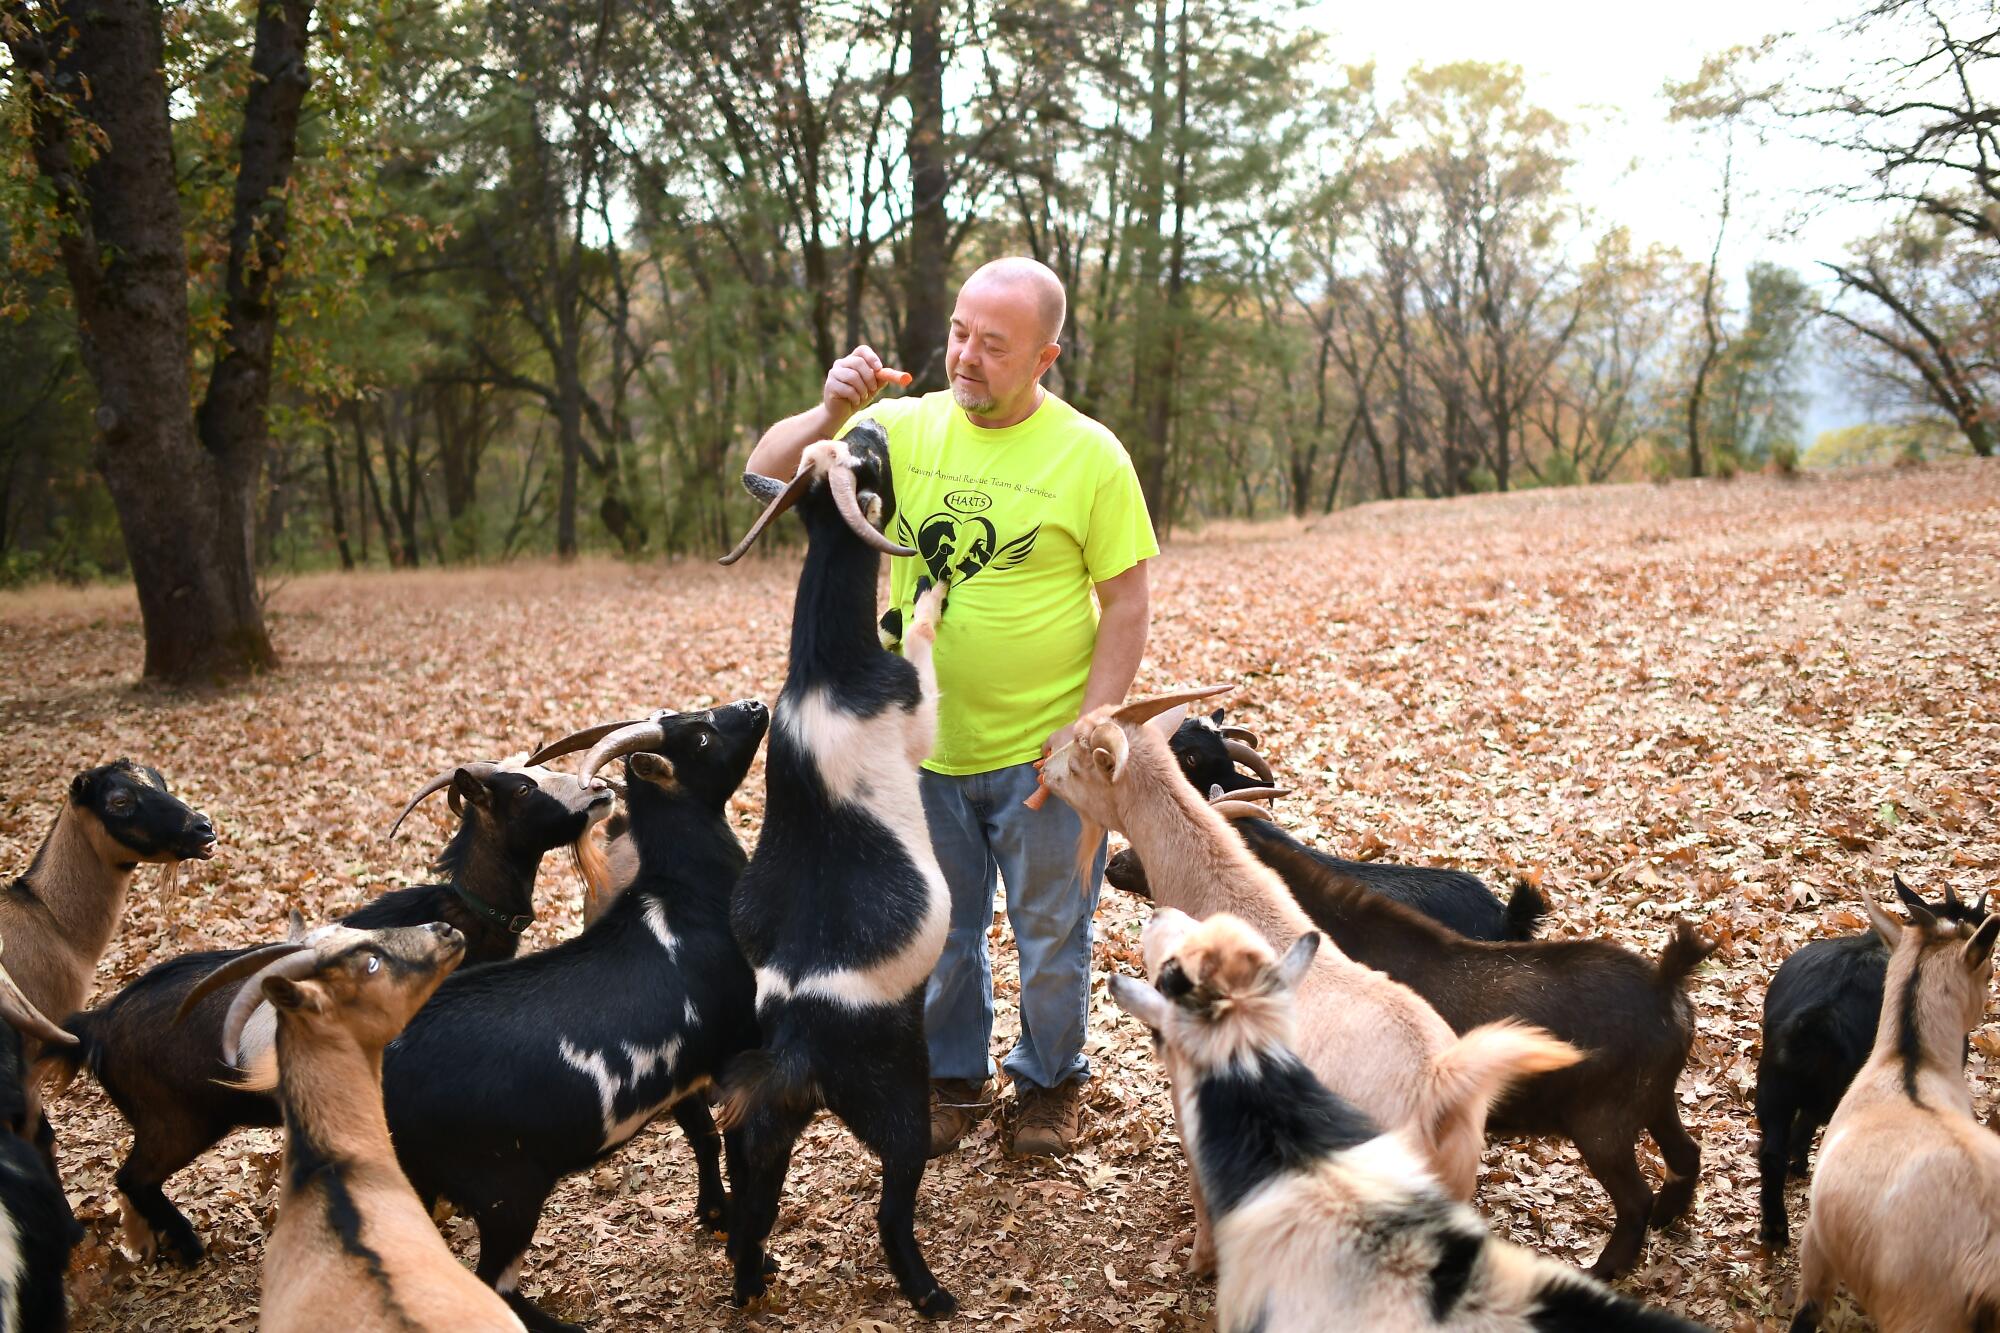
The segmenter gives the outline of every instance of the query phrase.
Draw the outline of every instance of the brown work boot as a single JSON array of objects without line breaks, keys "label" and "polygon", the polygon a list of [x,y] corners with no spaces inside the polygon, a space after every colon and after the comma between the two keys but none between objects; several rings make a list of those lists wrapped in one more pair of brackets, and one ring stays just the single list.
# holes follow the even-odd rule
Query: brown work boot
[{"label": "brown work boot", "polygon": [[935,1158],[956,1150],[963,1137],[984,1120],[993,1106],[996,1090],[992,1080],[980,1082],[957,1079],[940,1079],[931,1081],[930,1139],[929,1156]]},{"label": "brown work boot", "polygon": [[1051,1090],[1017,1082],[1012,1147],[1014,1154],[1023,1156],[1064,1155],[1074,1146],[1080,1131],[1083,1084],[1081,1080],[1071,1080]]}]

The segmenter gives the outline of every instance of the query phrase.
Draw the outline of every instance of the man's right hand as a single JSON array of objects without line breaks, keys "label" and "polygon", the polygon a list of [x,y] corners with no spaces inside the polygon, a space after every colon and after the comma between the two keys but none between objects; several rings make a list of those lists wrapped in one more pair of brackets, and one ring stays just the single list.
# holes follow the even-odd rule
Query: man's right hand
[{"label": "man's right hand", "polygon": [[913,377],[907,372],[887,367],[871,347],[861,345],[834,363],[827,376],[823,389],[823,406],[838,428],[890,384],[909,386]]}]

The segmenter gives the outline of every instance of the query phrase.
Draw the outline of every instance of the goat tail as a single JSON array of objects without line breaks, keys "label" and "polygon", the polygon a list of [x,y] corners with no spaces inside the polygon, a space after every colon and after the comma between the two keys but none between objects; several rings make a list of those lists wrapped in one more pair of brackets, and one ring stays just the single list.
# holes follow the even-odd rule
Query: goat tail
[{"label": "goat tail", "polygon": [[30,1081],[43,1083],[45,1097],[52,1100],[65,1094],[79,1072],[87,1065],[93,1068],[100,1045],[95,1029],[97,1013],[86,1010],[72,1015],[57,1025],[77,1039],[74,1045],[43,1044],[30,1075]]},{"label": "goat tail", "polygon": [[1536,1027],[1509,1020],[1473,1028],[1433,1059],[1421,1097],[1418,1122],[1429,1127],[1429,1140],[1440,1145],[1462,1134],[1477,1142],[1483,1138],[1484,1120],[1493,1101],[1524,1077],[1570,1066],[1582,1059],[1582,1052]]},{"label": "goat tail", "polygon": [[723,1076],[720,1101],[715,1117],[716,1127],[727,1134],[740,1126],[755,1109],[765,1106],[797,1112],[813,1110],[818,1104],[818,1093],[811,1079],[803,1046],[789,1043],[779,1048],[767,1047],[746,1051],[736,1056]]},{"label": "goat tail", "polygon": [[1517,880],[1515,888],[1505,908],[1504,917],[1504,939],[1512,941],[1527,941],[1535,938],[1541,919],[1549,912],[1549,903],[1538,887],[1524,878]]},{"label": "goat tail", "polygon": [[1663,984],[1673,989],[1679,990],[1691,973],[1717,949],[1719,942],[1702,935],[1685,917],[1676,920],[1674,937],[1667,943],[1658,961],[1658,973]]}]

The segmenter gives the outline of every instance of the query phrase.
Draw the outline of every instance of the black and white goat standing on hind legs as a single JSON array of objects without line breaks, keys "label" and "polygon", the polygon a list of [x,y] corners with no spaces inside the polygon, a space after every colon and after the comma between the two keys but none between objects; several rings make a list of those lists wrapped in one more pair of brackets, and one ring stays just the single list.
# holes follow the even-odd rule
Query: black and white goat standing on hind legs
[{"label": "black and white goat standing on hind legs", "polygon": [[733,933],[755,973],[762,1048],[741,1058],[725,1077],[722,1123],[727,1133],[733,1202],[729,1238],[737,1302],[746,1304],[767,1290],[765,1243],[775,1222],[793,1145],[820,1106],[831,1110],[882,1163],[879,1237],[900,1290],[923,1316],[947,1317],[958,1309],[924,1261],[914,1233],[915,1203],[928,1152],[928,1059],[922,1020],[923,987],[943,948],[949,914],[947,890],[932,850],[918,787],[918,765],[933,745],[936,691],[931,655],[944,589],[924,591],[898,657],[879,644],[875,600],[881,553],[914,554],[883,537],[870,522],[888,522],[894,509],[886,436],[866,421],[840,441],[811,445],[789,485],[745,477],[768,507],[725,562],[737,559],[778,514],[797,506],[810,539],[795,599],[788,675],[776,709],[767,762],[767,796],[762,836],[732,900]]},{"label": "black and white goat standing on hind legs", "polygon": [[[1363,1113],[1321,1083],[1294,1052],[1292,991],[1310,967],[1321,937],[1304,933],[1280,960],[1259,931],[1226,912],[1201,921],[1165,908],[1145,928],[1145,951],[1156,985],[1113,974],[1109,988],[1114,1001],[1153,1030],[1170,1069],[1183,1131],[1212,1213],[1218,1254],[1218,1333],[1315,1333],[1365,1329],[1385,1333],[1551,1333],[1569,1331],[1687,1333],[1700,1327],[1632,1301],[1559,1263],[1489,1236],[1477,1212],[1442,1189],[1408,1128],[1384,1133]],[[1575,1053],[1554,1039],[1542,1038],[1552,1058]]]}]

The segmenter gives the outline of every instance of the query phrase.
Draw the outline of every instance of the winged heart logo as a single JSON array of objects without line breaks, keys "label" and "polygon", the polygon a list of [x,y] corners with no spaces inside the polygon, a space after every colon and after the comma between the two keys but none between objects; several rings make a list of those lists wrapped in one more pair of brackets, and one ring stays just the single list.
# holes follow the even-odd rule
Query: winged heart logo
[{"label": "winged heart logo", "polygon": [[923,519],[913,530],[907,517],[899,514],[896,526],[901,541],[917,550],[932,579],[957,586],[986,569],[1004,571],[1022,564],[1033,551],[1040,525],[1003,543],[993,522],[981,512],[991,507],[991,498],[978,491],[956,491],[945,498],[945,507]]}]

